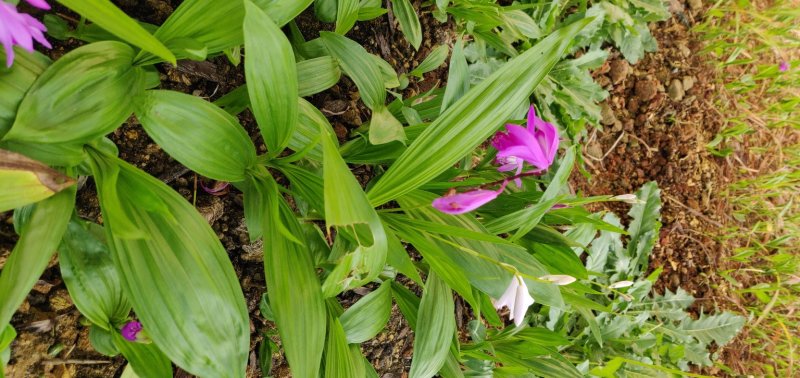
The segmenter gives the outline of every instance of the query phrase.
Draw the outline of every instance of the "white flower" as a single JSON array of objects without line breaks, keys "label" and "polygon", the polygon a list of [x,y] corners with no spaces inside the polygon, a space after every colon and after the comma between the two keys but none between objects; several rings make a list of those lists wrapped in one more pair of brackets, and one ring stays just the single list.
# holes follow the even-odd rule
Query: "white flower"
[{"label": "white flower", "polygon": [[529,306],[533,304],[534,300],[530,295],[522,277],[515,275],[503,295],[497,300],[493,300],[494,307],[499,310],[503,307],[507,307],[510,312],[509,319],[514,321],[515,325],[519,326],[522,324],[524,316]]},{"label": "white flower", "polygon": [[548,281],[557,285],[563,286],[564,285],[568,285],[576,281],[576,278],[568,275],[547,275],[540,277],[540,279]]},{"label": "white flower", "polygon": [[643,201],[639,200],[637,196],[633,194],[624,194],[622,195],[618,195],[611,198],[611,200],[613,200],[620,201],[632,204],[638,204],[643,203]]},{"label": "white flower", "polygon": [[608,286],[611,289],[615,289],[628,287],[633,285],[635,283],[632,281],[618,281],[620,282],[616,282]]}]

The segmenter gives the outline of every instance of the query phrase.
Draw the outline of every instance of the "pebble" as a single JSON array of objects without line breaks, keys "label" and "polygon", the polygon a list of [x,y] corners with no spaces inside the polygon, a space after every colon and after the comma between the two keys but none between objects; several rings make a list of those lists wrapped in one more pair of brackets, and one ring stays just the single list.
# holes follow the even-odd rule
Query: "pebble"
[{"label": "pebble", "polygon": [[674,79],[671,83],[668,89],[668,93],[670,97],[673,101],[679,101],[683,99],[685,93],[682,82],[678,79]]},{"label": "pebble", "polygon": [[611,61],[610,66],[610,73],[611,81],[615,84],[622,82],[628,75],[630,71],[630,67],[627,61],[623,59],[619,59]]},{"label": "pebble", "polygon": [[649,101],[654,98],[657,92],[657,88],[655,82],[649,79],[638,80],[635,86],[635,93],[637,97],[644,101]]},{"label": "pebble", "polygon": [[601,124],[608,126],[615,124],[618,121],[613,111],[606,101],[601,104]]},{"label": "pebble", "polygon": [[683,89],[686,91],[690,90],[694,85],[695,83],[695,78],[692,76],[684,76],[682,80]]},{"label": "pebble", "polygon": [[688,0],[688,2],[690,9],[694,11],[701,10],[703,6],[702,1],[703,0]]}]

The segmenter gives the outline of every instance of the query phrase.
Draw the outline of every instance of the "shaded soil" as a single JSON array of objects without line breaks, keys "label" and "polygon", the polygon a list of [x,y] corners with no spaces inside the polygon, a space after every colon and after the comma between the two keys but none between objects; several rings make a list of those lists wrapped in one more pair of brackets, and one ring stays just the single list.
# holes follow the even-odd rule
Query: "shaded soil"
[{"label": "shaded soil", "polygon": [[[698,298],[697,310],[736,306],[727,299],[728,284],[715,274],[717,270],[737,268],[727,261],[729,246],[719,244],[714,237],[723,228],[728,210],[717,195],[733,175],[705,151],[705,144],[716,134],[723,116],[714,110],[715,83],[712,70],[704,65],[699,44],[688,28],[702,12],[674,2],[674,18],[651,27],[661,49],[632,67],[615,54],[594,75],[611,92],[604,114],[604,129],[593,132],[584,150],[591,179],[574,175],[572,186],[588,195],[632,193],[647,181],[656,180],[662,190],[662,228],[660,240],[651,259],[651,268],[664,267],[656,290],[683,288]],[[118,377],[125,363],[122,358],[109,358],[95,353],[88,342],[88,330],[69,298],[54,260],[12,321],[20,334],[13,346],[10,376]],[[169,157],[146,135],[134,118],[113,133],[112,138],[119,147],[120,157],[166,182],[195,205],[211,224],[232,259],[244,291],[251,316],[251,361],[248,376],[260,376],[255,350],[272,326],[261,317],[257,306],[265,290],[260,245],[250,245],[243,222],[242,195],[234,190],[217,197],[200,190],[200,178]],[[403,38],[397,26],[383,17],[359,24],[347,35],[392,64],[399,73],[409,71],[425,58],[431,47],[443,43],[452,44],[453,35],[450,25],[442,25],[423,13],[424,44],[420,51],[414,51]],[[223,56],[204,62],[181,62],[177,68],[159,65],[163,87],[215,100],[244,82],[242,67],[233,67]],[[382,377],[400,377],[409,369],[413,334],[396,309],[385,331],[361,347]],[[358,99],[353,83],[346,77],[335,87],[310,99],[327,115],[341,140],[369,118],[369,112]],[[125,11],[145,21],[160,24],[180,1],[148,0],[144,1],[117,1]],[[78,206],[80,216],[99,222],[100,213],[91,179],[79,191]],[[9,214],[0,214],[0,268],[16,240]],[[409,96],[443,84],[447,70],[446,65],[417,82],[413,81],[404,94]],[[723,362],[744,373],[750,352],[734,347],[722,351]],[[308,11],[297,20],[307,40],[315,37],[319,30],[331,30],[333,25],[319,24]],[[251,115],[247,111],[239,116],[261,153],[265,150]],[[281,378],[289,375],[282,357],[275,354],[272,374]],[[67,40],[49,52],[54,59],[80,44]],[[348,307],[369,290],[348,294],[340,300]],[[628,211],[627,206],[611,204],[608,208],[621,215]],[[708,374],[719,375],[720,371],[710,370]]]}]

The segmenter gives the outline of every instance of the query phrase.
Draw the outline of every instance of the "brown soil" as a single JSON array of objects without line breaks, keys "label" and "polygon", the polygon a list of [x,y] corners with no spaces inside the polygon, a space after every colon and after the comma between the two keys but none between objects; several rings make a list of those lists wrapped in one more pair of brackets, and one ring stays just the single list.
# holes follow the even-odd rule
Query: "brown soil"
[{"label": "brown soil", "polygon": [[[591,180],[575,175],[573,185],[586,194],[630,194],[650,179],[658,181],[664,203],[660,241],[651,259],[651,267],[665,267],[657,290],[684,288],[698,298],[698,306],[705,310],[733,305],[719,300],[727,297],[727,284],[714,273],[722,268],[733,268],[726,259],[729,250],[713,238],[721,228],[728,210],[716,195],[730,178],[719,162],[705,151],[705,144],[715,135],[723,116],[714,111],[715,84],[712,70],[704,65],[696,38],[687,30],[699,12],[674,4],[675,17],[652,28],[661,49],[631,68],[616,54],[595,75],[610,92],[603,130],[594,132],[584,151]],[[20,336],[14,344],[9,376],[118,377],[125,363],[122,358],[109,358],[95,353],[88,342],[88,328],[80,324],[80,316],[68,296],[54,260],[12,321]],[[224,196],[211,196],[198,187],[200,178],[173,160],[154,144],[133,118],[112,135],[122,158],[164,181],[196,205],[215,230],[232,258],[245,293],[253,324],[251,364],[247,376],[260,376],[255,349],[272,326],[261,317],[257,306],[265,289],[260,249],[249,244],[243,223],[242,195],[234,190]],[[389,23],[386,16],[357,25],[348,35],[392,64],[399,73],[406,72],[423,60],[432,46],[443,43],[452,44],[452,25],[441,25],[426,13],[423,18],[424,44],[416,53],[403,38],[396,24]],[[176,68],[160,65],[162,87],[215,99],[243,83],[242,67],[232,67],[223,56],[202,63],[184,62]],[[381,376],[400,377],[409,369],[413,335],[396,309],[386,330],[361,348]],[[337,86],[310,99],[327,113],[341,140],[370,116],[358,100],[353,82],[345,78]],[[147,0],[143,1],[117,1],[125,11],[147,22],[161,23],[180,1]],[[78,210],[84,218],[98,220],[100,213],[91,179],[78,194]],[[4,263],[16,239],[9,214],[0,214],[0,268]],[[447,70],[446,65],[418,82],[413,81],[405,93],[406,97],[443,84]],[[331,30],[331,25],[319,24],[308,11],[297,20],[307,39],[314,38],[319,30]],[[723,363],[746,370],[742,364],[752,356],[734,347],[723,351]],[[265,150],[249,111],[239,116],[261,152]],[[274,356],[272,376],[288,377],[288,369],[280,356]],[[49,53],[56,58],[79,44],[66,40]],[[676,79],[686,88],[682,97],[675,88],[670,96],[670,86]],[[351,293],[340,300],[347,306],[359,298],[360,294]],[[610,209],[622,215],[628,208],[611,205]],[[70,14],[60,7],[59,13]]]}]

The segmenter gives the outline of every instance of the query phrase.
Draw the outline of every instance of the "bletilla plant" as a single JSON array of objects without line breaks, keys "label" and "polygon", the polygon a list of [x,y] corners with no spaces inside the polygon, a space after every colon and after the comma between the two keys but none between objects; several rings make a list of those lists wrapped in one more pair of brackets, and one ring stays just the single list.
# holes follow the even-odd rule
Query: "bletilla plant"
[{"label": "bletilla plant", "polygon": [[[269,374],[276,335],[293,377],[378,377],[358,345],[378,335],[390,319],[394,303],[415,334],[410,378],[481,376],[582,376],[580,353],[562,354],[570,339],[603,338],[596,320],[612,310],[600,271],[616,257],[639,269],[610,277],[616,281],[638,279],[658,233],[658,201],[652,190],[638,196],[577,198],[566,189],[579,146],[567,146],[558,159],[559,129],[535,115],[530,97],[593,20],[587,16],[520,45],[515,57],[478,82],[470,79],[461,38],[453,45],[447,86],[404,99],[401,88],[445,62],[449,48],[441,45],[408,74],[399,75],[390,64],[344,35],[359,21],[385,15],[381,1],[330,0],[265,1],[184,0],[161,26],[147,25],[131,18],[107,0],[58,0],[83,19],[73,31],[63,19],[59,33],[87,42],[54,61],[28,48],[43,29],[3,1],[0,7],[29,23],[2,23],[6,61],[15,63],[0,73],[0,211],[14,210],[14,228],[20,236],[0,273],[0,374],[16,334],[10,320],[57,252],[62,278],[76,307],[89,322],[90,343],[102,354],[127,358],[129,374],[144,377],[172,377],[173,364],[199,377],[244,377],[251,367],[251,315],[271,321],[258,354],[263,375]],[[217,234],[192,204],[168,185],[123,160],[108,135],[133,116],[152,140],[172,159],[216,185],[204,188],[208,195],[242,192],[244,220],[251,243],[262,242],[265,292],[258,315],[250,313],[233,265]],[[201,97],[160,88],[158,65],[225,55],[236,66],[244,59],[245,84],[212,103]],[[306,98],[337,85],[343,75],[350,77],[372,118],[341,142],[325,115]],[[586,202],[627,201],[647,214],[627,231],[582,207]],[[466,31],[497,42],[488,2],[454,1],[452,13],[476,19]],[[421,46],[422,31],[411,0],[392,0],[393,11],[412,46]],[[93,180],[80,191],[96,190],[102,221],[80,218],[75,208],[78,182],[87,175]],[[294,19],[312,5],[320,20],[335,22],[334,31],[306,41]],[[620,254],[595,262],[600,254],[584,255],[596,245],[616,242],[606,234],[630,234],[631,258]],[[454,292],[469,308],[475,342],[464,342],[457,324]],[[249,135],[236,116],[249,107],[258,128],[258,136]],[[371,291],[346,309],[338,301],[339,295],[354,290]],[[367,165],[376,176],[357,179],[348,164]],[[511,20],[531,17],[517,5],[501,9]],[[529,110],[527,127],[504,124]],[[447,16],[449,1],[435,1],[436,17]],[[496,152],[480,147],[493,135]],[[502,308],[508,308],[512,326],[501,319]],[[261,155],[253,139],[264,140]],[[412,281],[421,296],[405,286]],[[11,51],[5,41],[24,48]],[[553,326],[574,327],[555,333]],[[478,189],[456,194],[464,186]]]},{"label": "bletilla plant", "polygon": [[[12,66],[15,55],[13,46],[17,45],[30,52],[33,52],[33,42],[34,40],[48,48],[52,47],[45,38],[43,34],[47,29],[42,23],[29,15],[18,11],[15,5],[0,0],[0,42],[5,50],[7,68]],[[25,0],[30,4],[38,8],[47,10],[51,8],[44,0]]]}]

